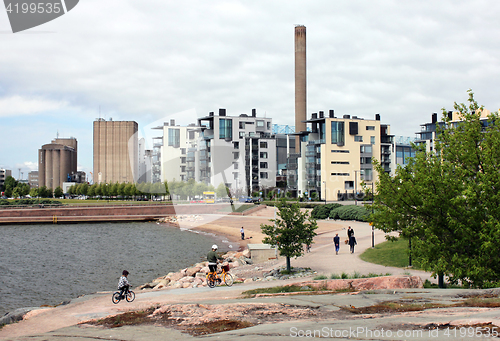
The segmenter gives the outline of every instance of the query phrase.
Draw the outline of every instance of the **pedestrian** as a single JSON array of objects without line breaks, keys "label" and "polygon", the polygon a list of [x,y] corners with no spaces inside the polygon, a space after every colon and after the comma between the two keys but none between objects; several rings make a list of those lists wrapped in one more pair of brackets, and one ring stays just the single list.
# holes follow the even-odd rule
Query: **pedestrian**
[{"label": "pedestrian", "polygon": [[241,239],[244,240],[245,239],[244,228],[242,225],[240,232],[241,234]]},{"label": "pedestrian", "polygon": [[349,226],[347,232],[348,238],[350,238],[354,233],[353,228],[352,230],[351,226]]},{"label": "pedestrian", "polygon": [[356,239],[354,235],[354,233],[352,233],[349,239],[350,250],[352,254],[353,252],[354,254],[354,246],[358,244],[357,243]]},{"label": "pedestrian", "polygon": [[333,240],[335,247],[336,255],[338,255],[340,244],[340,236],[339,238],[338,233],[336,233],[336,235],[333,239]]}]

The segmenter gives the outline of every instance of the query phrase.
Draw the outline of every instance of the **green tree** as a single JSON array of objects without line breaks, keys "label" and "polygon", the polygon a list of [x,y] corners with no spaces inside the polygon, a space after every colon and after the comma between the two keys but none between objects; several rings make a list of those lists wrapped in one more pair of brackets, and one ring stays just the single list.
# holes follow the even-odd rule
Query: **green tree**
[{"label": "green tree", "polygon": [[216,196],[219,198],[227,198],[228,196],[228,190],[229,190],[223,182],[220,182],[216,189]]},{"label": "green tree", "polygon": [[375,160],[374,164],[379,174],[374,205],[374,213],[370,217],[376,227],[387,232],[399,231],[401,236],[411,239],[412,256],[419,261],[420,266],[440,277],[440,283],[445,275],[449,277],[451,283],[461,282],[476,287],[489,286],[500,280],[500,258],[497,245],[500,238],[500,178],[497,173],[500,168],[500,120],[498,113],[491,114],[486,124],[480,118],[483,110],[474,99],[473,93],[469,91],[468,104],[454,104],[461,120],[460,124],[452,124],[444,109],[434,152],[426,152],[422,147],[407,166],[398,168],[394,177],[389,176]]},{"label": "green tree", "polygon": [[33,198],[34,198],[38,197],[38,188],[32,188],[30,191],[29,195]]},{"label": "green tree", "polygon": [[59,186],[55,188],[54,193],[54,197],[59,198],[63,197],[64,195],[63,191],[60,186]]},{"label": "green tree", "polygon": [[303,254],[304,250],[304,244],[309,245],[313,244],[313,238],[317,235],[315,231],[318,227],[315,219],[310,217],[309,212],[301,212],[298,203],[288,203],[285,199],[281,199],[277,204],[278,211],[276,219],[269,219],[274,225],[267,225],[261,224],[261,230],[266,236],[263,241],[265,244],[276,245],[281,255],[286,257],[287,271],[291,271],[290,258],[293,257],[297,258]]}]

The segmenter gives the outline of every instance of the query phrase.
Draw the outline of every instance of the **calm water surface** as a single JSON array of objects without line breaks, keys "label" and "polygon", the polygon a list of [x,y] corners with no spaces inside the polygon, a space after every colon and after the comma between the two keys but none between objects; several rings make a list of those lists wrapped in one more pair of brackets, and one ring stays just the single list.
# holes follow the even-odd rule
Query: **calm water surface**
[{"label": "calm water surface", "polygon": [[130,272],[129,280],[134,287],[148,282],[157,277],[204,260],[212,244],[217,243],[222,252],[237,246],[213,235],[200,234],[189,231],[182,231],[175,227],[153,223],[103,223],[105,224],[17,225],[0,226],[0,316],[17,308],[59,304],[83,294],[115,290],[122,270],[126,269]]}]

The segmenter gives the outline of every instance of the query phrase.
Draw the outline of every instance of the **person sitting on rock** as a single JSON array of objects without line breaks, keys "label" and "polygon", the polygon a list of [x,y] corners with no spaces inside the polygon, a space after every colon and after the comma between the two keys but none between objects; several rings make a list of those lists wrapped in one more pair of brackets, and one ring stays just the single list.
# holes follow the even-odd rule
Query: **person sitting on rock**
[{"label": "person sitting on rock", "polygon": [[217,265],[218,261],[222,261],[223,259],[217,253],[218,246],[214,244],[213,246],[212,244],[212,250],[208,252],[207,256],[208,264],[208,265],[210,272],[216,272],[217,270]]},{"label": "person sitting on rock", "polygon": [[126,270],[123,270],[122,275],[119,280],[118,284],[118,288],[120,291],[120,299],[122,299],[124,298],[124,294],[128,293],[130,286],[130,284],[127,277],[129,274],[130,273]]}]

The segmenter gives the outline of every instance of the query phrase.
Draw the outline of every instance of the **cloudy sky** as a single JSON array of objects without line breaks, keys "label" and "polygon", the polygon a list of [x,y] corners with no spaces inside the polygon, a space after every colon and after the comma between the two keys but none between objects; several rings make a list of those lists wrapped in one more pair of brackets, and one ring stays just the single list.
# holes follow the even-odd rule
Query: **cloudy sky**
[{"label": "cloudy sky", "polygon": [[0,168],[12,169],[15,177],[37,168],[37,150],[57,136],[77,138],[79,170],[92,171],[92,122],[99,117],[116,120],[136,120],[142,128],[152,126],[154,122],[176,118],[177,123],[185,123],[186,117],[201,116],[224,107],[230,116],[249,112],[255,107],[259,116],[273,117],[273,123],[294,126],[294,26],[299,24],[307,26],[307,115],[322,110],[335,109],[336,115],[350,114],[368,119],[380,112],[383,123],[390,124],[392,134],[413,137],[423,123],[430,121],[432,113],[467,100],[467,89],[472,88],[480,104],[493,111],[500,107],[497,82],[500,76],[500,1],[480,1],[313,0],[309,1],[275,0],[230,1],[110,0],[82,0],[74,9],[58,19],[26,31],[13,34],[4,8],[0,8],[0,124],[2,140],[0,151]]}]

